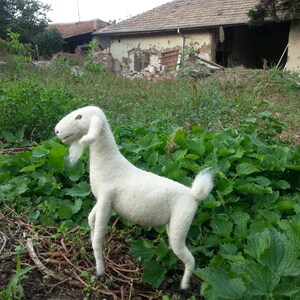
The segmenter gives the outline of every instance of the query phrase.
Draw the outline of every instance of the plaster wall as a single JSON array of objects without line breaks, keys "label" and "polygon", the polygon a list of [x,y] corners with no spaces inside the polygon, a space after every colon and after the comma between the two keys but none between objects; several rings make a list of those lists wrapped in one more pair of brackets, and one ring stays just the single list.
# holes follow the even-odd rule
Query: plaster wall
[{"label": "plaster wall", "polygon": [[203,31],[198,33],[188,34],[184,33],[182,37],[178,34],[151,35],[134,37],[115,37],[111,39],[110,48],[110,52],[115,61],[115,64],[120,64],[123,69],[125,64],[130,70],[134,70],[134,51],[141,51],[150,53],[149,64],[154,66],[159,69],[160,68],[159,59],[159,52],[183,48],[182,47],[184,43],[186,47],[192,47],[198,50],[204,56],[209,59],[212,59],[214,54],[213,47],[213,37],[211,31]]},{"label": "plaster wall", "polygon": [[298,72],[300,73],[300,21],[295,21],[291,23],[289,38],[288,59],[285,69],[289,71],[293,71]]}]

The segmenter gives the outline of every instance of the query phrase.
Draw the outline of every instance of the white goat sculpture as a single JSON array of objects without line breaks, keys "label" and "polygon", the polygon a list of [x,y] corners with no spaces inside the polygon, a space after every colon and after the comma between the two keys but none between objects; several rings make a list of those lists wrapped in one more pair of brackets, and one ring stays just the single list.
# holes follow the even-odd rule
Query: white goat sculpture
[{"label": "white goat sculpture", "polygon": [[119,151],[106,118],[102,110],[95,106],[88,106],[71,112],[60,121],[55,128],[55,133],[65,144],[70,144],[69,157],[71,163],[75,163],[81,156],[85,145],[90,145],[90,179],[91,189],[97,201],[89,215],[88,219],[91,230],[92,245],[96,262],[96,269],[97,275],[102,275],[105,271],[102,250],[105,230],[111,215],[111,210],[115,211],[125,218],[143,226],[158,226],[167,225],[170,246],[179,259],[186,265],[180,288],[187,289],[189,285],[189,281],[196,261],[184,243],[197,208],[198,201],[207,197],[213,186],[212,177],[208,170],[204,170],[196,176],[191,188],[185,186],[169,179],[139,169],[130,163]]}]

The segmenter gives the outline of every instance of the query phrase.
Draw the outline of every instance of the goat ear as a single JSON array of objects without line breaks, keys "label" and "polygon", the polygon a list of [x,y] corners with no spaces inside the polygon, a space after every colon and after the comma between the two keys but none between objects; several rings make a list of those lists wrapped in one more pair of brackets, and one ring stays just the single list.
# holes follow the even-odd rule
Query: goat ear
[{"label": "goat ear", "polygon": [[86,144],[88,145],[96,141],[97,137],[98,138],[101,131],[102,126],[102,122],[99,116],[93,116],[91,119],[89,127],[88,133],[82,137],[79,141],[79,143],[83,145]]}]

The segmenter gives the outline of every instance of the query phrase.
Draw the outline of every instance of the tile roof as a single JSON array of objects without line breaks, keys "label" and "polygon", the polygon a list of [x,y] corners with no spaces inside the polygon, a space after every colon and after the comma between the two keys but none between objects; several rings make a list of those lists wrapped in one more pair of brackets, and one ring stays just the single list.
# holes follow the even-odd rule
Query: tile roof
[{"label": "tile roof", "polygon": [[222,25],[237,24],[246,24],[249,20],[247,12],[255,6],[260,0],[176,0],[162,5],[144,13],[110,26],[99,31],[97,31],[97,34],[119,34],[145,32],[151,31],[174,30],[178,28],[196,28]]},{"label": "tile roof", "polygon": [[88,33],[91,33],[95,31],[95,23],[98,28],[98,30],[107,26],[109,24],[99,19],[85,21],[73,23],[59,23],[49,24],[49,28],[57,28],[60,32],[61,33],[63,38],[68,38]]}]

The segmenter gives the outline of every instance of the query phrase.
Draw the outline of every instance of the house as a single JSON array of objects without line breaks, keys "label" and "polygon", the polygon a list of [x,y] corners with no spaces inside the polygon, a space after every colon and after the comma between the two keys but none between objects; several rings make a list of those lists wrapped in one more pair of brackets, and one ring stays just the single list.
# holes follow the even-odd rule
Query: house
[{"label": "house", "polygon": [[65,42],[64,47],[64,52],[74,53],[77,47],[87,47],[89,43],[93,39],[92,33],[105,27],[109,24],[99,19],[85,21],[73,23],[55,23],[49,25],[49,29],[55,28],[61,33],[63,38]]},{"label": "house", "polygon": [[283,22],[279,23],[267,22],[261,26],[250,26],[247,14],[257,4],[258,0],[174,0],[144,13],[97,31],[93,35],[103,48],[108,48],[114,60],[114,69],[118,71],[131,70],[139,71],[149,64],[159,69],[174,68],[178,63],[178,53],[185,55],[193,51],[200,53],[201,57],[227,67],[238,65],[254,68],[261,68],[266,65],[270,66],[277,65],[284,67],[287,62],[287,69],[300,71],[299,36],[300,29],[298,23]]}]

